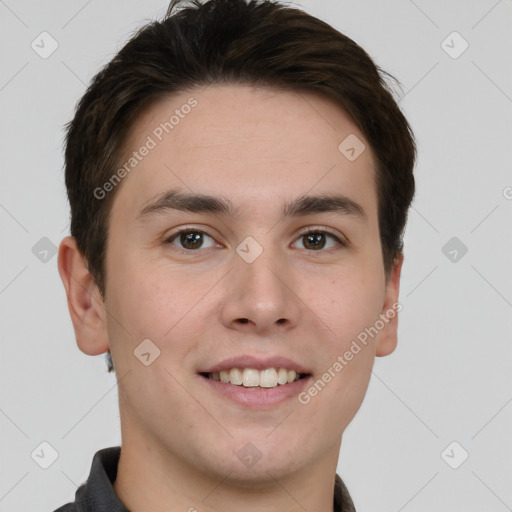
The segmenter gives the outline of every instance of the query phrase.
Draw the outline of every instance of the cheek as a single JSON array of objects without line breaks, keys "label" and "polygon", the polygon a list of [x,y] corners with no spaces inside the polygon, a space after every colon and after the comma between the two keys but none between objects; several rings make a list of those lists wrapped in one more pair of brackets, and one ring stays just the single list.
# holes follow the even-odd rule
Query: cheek
[{"label": "cheek", "polygon": [[348,344],[364,329],[375,322],[382,308],[384,288],[380,274],[374,272],[368,267],[358,272],[352,267],[338,271],[336,275],[324,276],[315,278],[315,284],[308,284],[303,287],[304,302],[315,314],[320,324],[329,328],[326,332],[333,344],[339,349]]},{"label": "cheek", "polygon": [[184,272],[183,268],[179,268],[162,258],[159,262],[134,253],[131,257],[120,257],[112,273],[112,289],[116,291],[112,296],[111,306],[113,315],[124,325],[134,340],[151,339],[157,344],[163,346],[179,332],[181,337],[186,329],[187,321],[192,313],[196,316],[200,314],[204,305],[201,299],[205,294],[218,280],[218,276],[208,273],[203,274],[198,278],[197,272]]},{"label": "cheek", "polygon": [[324,309],[319,315],[330,328],[328,337],[324,340],[327,356],[324,373],[325,380],[329,380],[329,389],[325,397],[332,405],[332,413],[348,423],[359,408],[367,390],[375,357],[374,340],[368,336],[363,343],[360,337],[366,329],[373,325],[381,312],[384,288],[380,274],[372,271],[372,267],[368,266],[361,272],[350,271],[338,278],[330,280],[323,297]]}]

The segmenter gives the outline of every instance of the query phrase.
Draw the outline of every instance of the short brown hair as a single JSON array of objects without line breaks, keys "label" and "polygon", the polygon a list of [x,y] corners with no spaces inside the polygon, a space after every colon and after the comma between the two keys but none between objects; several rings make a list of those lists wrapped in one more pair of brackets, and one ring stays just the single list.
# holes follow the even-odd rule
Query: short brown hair
[{"label": "short brown hair", "polygon": [[[416,155],[414,135],[383,77],[387,76],[399,84],[398,80],[375,64],[367,53],[351,39],[324,22],[299,9],[272,0],[192,0],[188,6],[184,0],[172,0],[163,20],[151,22],[138,30],[122,49],[95,77],[78,104],[74,118],[66,126],[65,179],[71,211],[71,231],[101,294],[105,298],[105,256],[111,204],[119,186],[99,200],[94,191],[110,179],[119,165],[128,134],[139,115],[155,101],[197,86],[213,84],[252,84],[292,91],[316,91],[333,100],[350,116],[369,142],[376,160],[376,178],[380,235],[385,273],[388,280],[395,257],[403,251],[403,233],[415,189],[413,171]],[[114,369],[107,353],[109,372]]]}]

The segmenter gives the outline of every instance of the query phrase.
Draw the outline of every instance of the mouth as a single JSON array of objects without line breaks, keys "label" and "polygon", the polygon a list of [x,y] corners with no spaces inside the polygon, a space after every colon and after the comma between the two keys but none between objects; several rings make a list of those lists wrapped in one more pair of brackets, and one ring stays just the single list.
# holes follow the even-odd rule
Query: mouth
[{"label": "mouth", "polygon": [[212,400],[225,399],[247,408],[258,409],[268,409],[296,397],[313,379],[312,369],[297,361],[285,356],[278,355],[259,357],[254,354],[247,354],[230,357],[208,367],[199,368],[196,373],[201,381],[206,385],[205,391],[212,392]]},{"label": "mouth", "polygon": [[260,371],[251,368],[242,370],[236,368],[229,371],[213,372],[200,372],[199,374],[206,379],[245,388],[270,389],[287,385],[294,382],[305,379],[312,375],[309,373],[299,373],[293,370],[289,370],[282,368],[277,369],[271,368],[266,370]]},{"label": "mouth", "polygon": [[[283,370],[280,378],[276,384],[274,372],[269,373],[274,380],[265,380],[265,375],[262,382],[256,384],[255,373],[243,371],[240,383],[240,375],[235,371],[214,373],[210,372],[202,372],[197,375],[206,386],[208,392],[213,391],[212,400],[222,399],[247,409],[258,411],[271,409],[278,405],[295,398],[312,382],[313,376],[309,373],[287,373],[285,383]],[[232,375],[234,381],[239,383],[230,382]],[[277,374],[279,379],[279,372],[273,371]],[[290,376],[290,382],[287,381]]]}]

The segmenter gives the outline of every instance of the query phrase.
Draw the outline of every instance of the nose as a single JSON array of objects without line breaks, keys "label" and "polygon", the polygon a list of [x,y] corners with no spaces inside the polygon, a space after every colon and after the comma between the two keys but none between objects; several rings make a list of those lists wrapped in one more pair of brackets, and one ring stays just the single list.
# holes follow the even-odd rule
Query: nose
[{"label": "nose", "polygon": [[293,328],[297,325],[301,313],[300,300],[294,289],[294,279],[292,270],[283,258],[277,254],[277,250],[265,249],[254,261],[248,262],[236,255],[233,263],[234,267],[230,273],[229,280],[226,284],[221,314],[223,324],[228,328],[250,333],[263,335],[271,337]]}]

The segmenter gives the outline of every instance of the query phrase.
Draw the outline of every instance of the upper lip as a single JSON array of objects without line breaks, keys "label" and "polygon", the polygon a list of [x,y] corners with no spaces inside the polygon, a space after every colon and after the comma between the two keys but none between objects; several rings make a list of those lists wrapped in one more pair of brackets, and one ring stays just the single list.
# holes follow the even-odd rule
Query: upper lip
[{"label": "upper lip", "polygon": [[269,368],[285,368],[288,370],[294,370],[298,373],[308,374],[312,372],[309,369],[293,360],[282,356],[278,356],[263,358],[259,358],[249,355],[243,355],[241,356],[233,357],[226,359],[206,369],[200,371],[199,373],[218,373],[224,370],[229,370],[233,368],[252,368],[260,371]]}]

